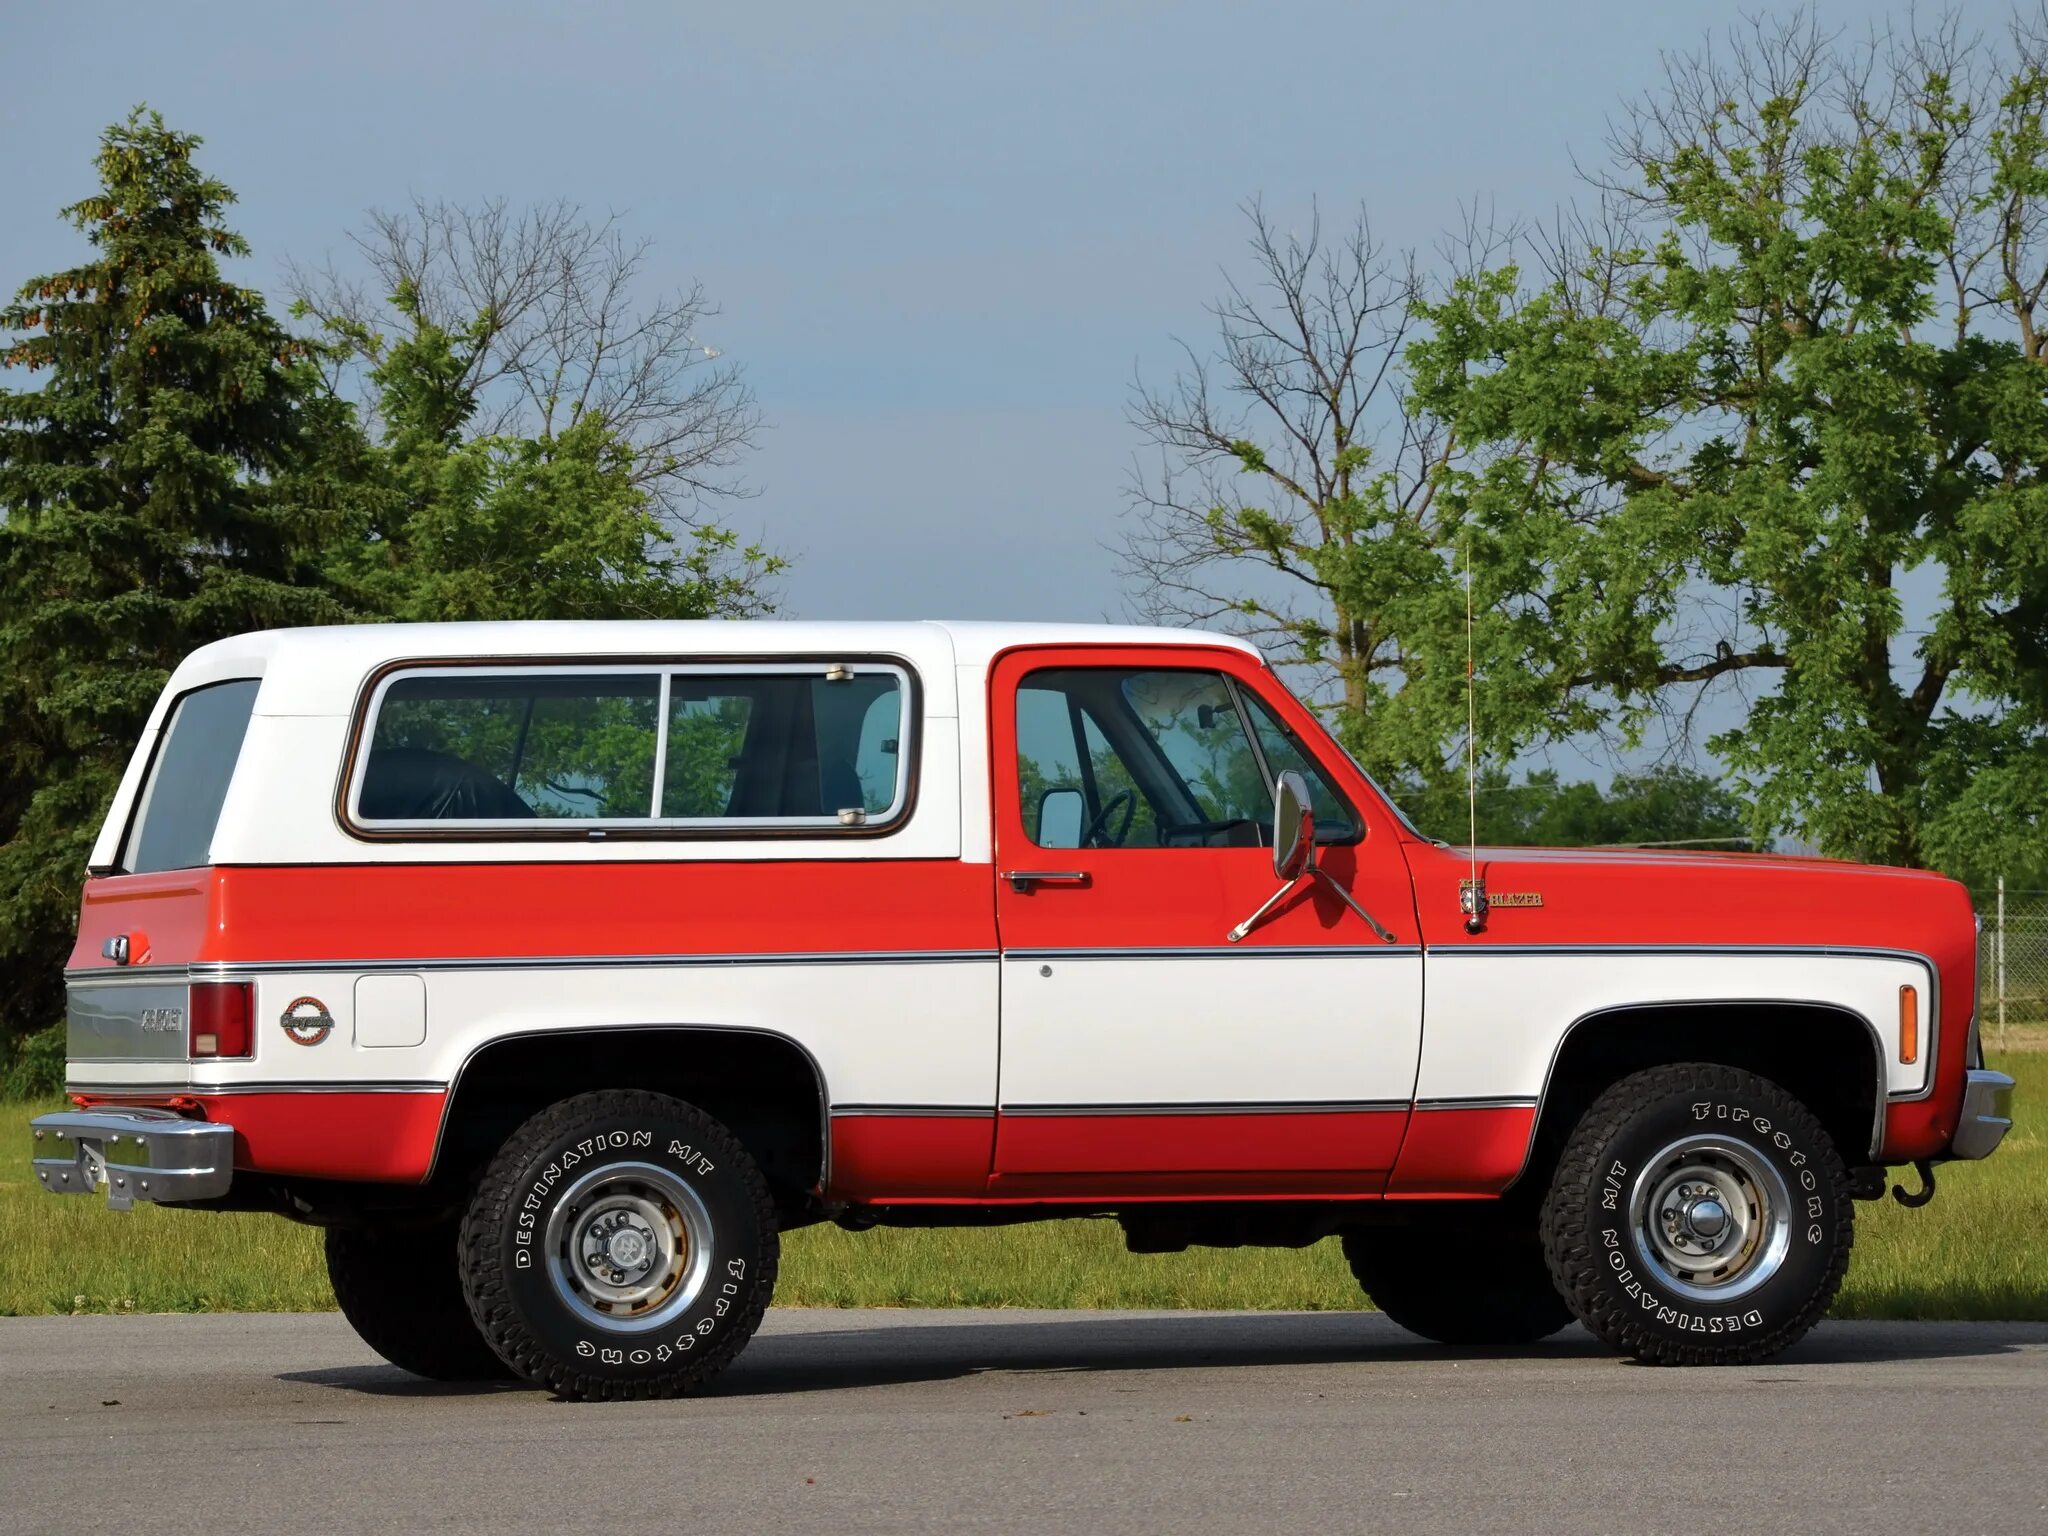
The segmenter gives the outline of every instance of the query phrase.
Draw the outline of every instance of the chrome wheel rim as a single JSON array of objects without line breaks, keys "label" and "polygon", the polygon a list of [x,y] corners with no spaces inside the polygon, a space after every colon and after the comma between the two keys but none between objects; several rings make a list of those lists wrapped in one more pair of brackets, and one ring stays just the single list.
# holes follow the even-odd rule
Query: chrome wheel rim
[{"label": "chrome wheel rim", "polygon": [[1790,1248],[1792,1198],[1782,1174],[1754,1149],[1724,1136],[1707,1134],[1674,1141],[1648,1160],[1636,1180],[1631,1198],[1630,1225],[1639,1257],[1657,1272],[1664,1286],[1691,1300],[1708,1303],[1733,1301],[1761,1287],[1781,1268]]},{"label": "chrome wheel rim", "polygon": [[612,1332],[639,1333],[662,1327],[688,1308],[702,1291],[711,1262],[712,1228],[708,1211],[696,1191],[670,1170],[648,1162],[607,1164],[582,1176],[562,1194],[549,1218],[544,1239],[548,1276],[558,1297],[579,1320]]}]

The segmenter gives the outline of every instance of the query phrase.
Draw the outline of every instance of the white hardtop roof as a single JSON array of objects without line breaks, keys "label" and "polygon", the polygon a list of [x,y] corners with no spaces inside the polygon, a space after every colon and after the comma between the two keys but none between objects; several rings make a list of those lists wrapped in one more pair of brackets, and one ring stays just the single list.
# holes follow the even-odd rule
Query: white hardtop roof
[{"label": "white hardtop roof", "polygon": [[1256,647],[1236,636],[1189,628],[991,621],[806,621],[762,619],[758,620],[580,620],[369,624],[261,630],[216,642],[193,653],[192,661],[264,660],[288,653],[377,664],[391,660],[443,656],[581,654],[814,654],[839,649],[909,653],[929,650],[934,639],[948,637],[959,664],[985,663],[1001,651],[1020,645],[1091,644],[1206,644],[1259,654]]},{"label": "white hardtop roof", "polygon": [[809,621],[767,620],[575,620],[325,626],[259,631],[223,640],[197,650],[177,669],[170,694],[254,670],[270,677],[289,672],[289,686],[265,690],[260,713],[324,713],[348,708],[367,673],[392,661],[485,656],[727,656],[824,655],[839,651],[900,655],[919,668],[984,667],[1000,652],[1021,645],[1171,644],[1221,646],[1257,656],[1257,648],[1236,637],[1201,630],[1107,625],[971,621]]}]

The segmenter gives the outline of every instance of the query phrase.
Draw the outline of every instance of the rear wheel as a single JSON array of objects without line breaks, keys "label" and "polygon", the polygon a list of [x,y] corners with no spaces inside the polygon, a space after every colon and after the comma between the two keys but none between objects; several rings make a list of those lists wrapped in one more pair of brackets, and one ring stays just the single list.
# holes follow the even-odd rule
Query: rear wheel
[{"label": "rear wheel", "polygon": [[1614,1084],[1591,1105],[1565,1146],[1543,1209],[1543,1236],[1550,1273],[1579,1316],[1598,1337],[1648,1363],[1743,1364],[1767,1359],[1802,1337],[1830,1306],[1846,1271],[1853,1235],[1853,1208],[1842,1159],[1829,1136],[1803,1104],[1774,1082],[1744,1070],[1716,1064],[1684,1063],[1643,1071]]},{"label": "rear wheel", "polygon": [[419,1376],[444,1381],[509,1379],[513,1374],[487,1344],[472,1318],[458,1276],[456,1223],[445,1222],[425,1228],[327,1228],[325,1235],[326,1264],[339,1308],[363,1341],[390,1363]]},{"label": "rear wheel", "polygon": [[483,1173],[461,1228],[461,1271],[471,1313],[490,1344],[520,1375],[565,1397],[596,1399],[674,1397],[702,1387],[734,1358],[755,1331],[772,1291],[779,1258],[778,1223],[769,1190],[752,1158],[721,1124],[691,1104],[650,1092],[615,1090],[578,1095],[539,1113],[510,1136]]},{"label": "rear wheel", "polygon": [[1346,1234],[1342,1248],[1356,1278],[1379,1309],[1401,1327],[1442,1344],[1467,1346],[1506,1346],[1532,1343],[1560,1330],[1572,1320],[1572,1313],[1551,1282],[1534,1224],[1482,1219],[1411,1229],[1365,1229]]}]

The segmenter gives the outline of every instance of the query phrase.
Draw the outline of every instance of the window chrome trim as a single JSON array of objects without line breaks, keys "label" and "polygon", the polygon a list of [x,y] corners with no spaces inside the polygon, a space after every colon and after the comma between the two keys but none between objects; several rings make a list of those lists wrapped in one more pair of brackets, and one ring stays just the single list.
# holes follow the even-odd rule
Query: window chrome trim
[{"label": "window chrome trim", "polygon": [[[335,797],[335,819],[346,835],[363,842],[596,842],[610,840],[749,840],[800,837],[875,837],[893,833],[908,822],[915,810],[922,745],[922,690],[920,676],[906,657],[883,653],[779,654],[769,655],[454,657],[407,658],[384,663],[366,678],[353,710]],[[688,818],[377,819],[360,816],[359,803],[377,717],[390,686],[400,678],[423,676],[586,677],[658,677],[656,736],[658,770],[665,767],[670,679],[677,676],[752,677],[787,675],[856,678],[879,670],[897,678],[899,703],[896,764],[891,804],[850,823],[835,814],[812,817]],[[657,770],[650,809],[657,807],[664,780]]]}]

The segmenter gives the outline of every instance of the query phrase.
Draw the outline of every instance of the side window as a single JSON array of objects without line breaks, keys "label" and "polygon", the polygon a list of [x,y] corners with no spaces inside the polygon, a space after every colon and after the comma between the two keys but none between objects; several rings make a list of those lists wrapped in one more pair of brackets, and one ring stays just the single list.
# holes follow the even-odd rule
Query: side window
[{"label": "side window", "polygon": [[1235,710],[1230,689],[1220,675],[1203,671],[1075,668],[1031,672],[1021,682],[1017,696],[1019,790],[1026,828],[1042,847],[1255,846],[1270,842],[1270,795],[1255,750]]},{"label": "side window", "polygon": [[907,789],[903,752],[906,701],[902,678],[895,671],[854,669],[851,676],[832,678],[810,668],[779,673],[683,673],[672,676],[661,817],[668,820],[815,821],[838,825],[893,813]]},{"label": "side window", "polygon": [[1354,811],[1334,792],[1294,735],[1276,718],[1256,695],[1244,691],[1255,735],[1272,774],[1293,770],[1302,774],[1310,787],[1312,807],[1317,820],[1316,841],[1320,843],[1347,841],[1356,836],[1358,826]]},{"label": "side window", "polygon": [[1269,820],[1271,792],[1235,707],[1232,694],[1220,676],[1209,673],[1156,671],[1126,674],[1120,689],[1134,714],[1189,791],[1206,821],[1218,823]]},{"label": "side window", "polygon": [[1072,703],[1067,694],[1055,688],[1024,686],[1017,691],[1017,732],[1020,803],[1028,832],[1040,847],[1077,847],[1082,817],[1076,798],[1085,805],[1086,793],[1080,767],[1080,751]]},{"label": "side window", "polygon": [[671,685],[661,816],[681,818],[721,818],[730,814],[732,794],[754,707],[754,695],[724,678],[676,678]]},{"label": "side window", "polygon": [[177,700],[167,718],[152,767],[142,789],[119,867],[126,873],[144,873],[201,866],[208,862],[209,850],[260,687],[260,679],[238,679],[188,691]]},{"label": "side window", "polygon": [[653,794],[658,678],[643,674],[589,675],[469,673],[400,676],[386,686],[378,711],[358,803],[359,815],[373,821],[641,820],[649,816]]},{"label": "side window", "polygon": [[501,826],[509,835],[562,822],[638,823],[646,833],[813,825],[822,831],[899,813],[909,794],[902,747],[908,724],[906,674],[894,667],[802,663],[740,668],[440,669],[401,673],[379,690],[354,810],[365,823],[426,829],[439,822]]}]

